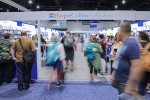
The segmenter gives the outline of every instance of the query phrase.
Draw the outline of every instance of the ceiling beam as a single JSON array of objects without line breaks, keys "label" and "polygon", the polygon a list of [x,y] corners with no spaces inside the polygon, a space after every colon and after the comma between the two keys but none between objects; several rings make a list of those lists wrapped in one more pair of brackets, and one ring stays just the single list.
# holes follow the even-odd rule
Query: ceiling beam
[{"label": "ceiling beam", "polygon": [[55,0],[55,4],[56,3],[59,8],[60,6],[60,1],[59,0]]},{"label": "ceiling beam", "polygon": [[25,12],[30,12],[30,10],[16,3],[11,0],[0,0],[2,2],[14,7]]},{"label": "ceiling beam", "polygon": [[149,2],[150,2],[150,0],[146,0],[141,3],[137,2],[134,6],[133,9],[136,9],[140,7]]}]

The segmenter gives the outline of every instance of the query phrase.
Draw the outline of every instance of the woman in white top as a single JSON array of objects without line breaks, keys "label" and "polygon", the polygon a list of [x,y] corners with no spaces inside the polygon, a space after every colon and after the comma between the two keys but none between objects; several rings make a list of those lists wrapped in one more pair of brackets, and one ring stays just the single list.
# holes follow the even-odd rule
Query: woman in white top
[{"label": "woman in white top", "polygon": [[[61,41],[60,40],[58,36],[54,36],[53,39],[52,44],[49,46],[56,45],[55,49],[57,49],[54,51],[58,51],[58,58],[52,65],[53,69],[53,73],[52,71],[50,79],[52,79],[52,75],[55,71],[56,69],[57,77],[57,83],[56,84],[58,88],[61,84],[60,85],[61,76],[61,72],[65,64],[65,57],[66,57],[63,44],[59,42]],[[50,80],[48,83],[48,90],[50,87]],[[50,57],[45,59],[52,59],[52,56],[48,56]],[[52,51],[47,51],[50,52]]]}]

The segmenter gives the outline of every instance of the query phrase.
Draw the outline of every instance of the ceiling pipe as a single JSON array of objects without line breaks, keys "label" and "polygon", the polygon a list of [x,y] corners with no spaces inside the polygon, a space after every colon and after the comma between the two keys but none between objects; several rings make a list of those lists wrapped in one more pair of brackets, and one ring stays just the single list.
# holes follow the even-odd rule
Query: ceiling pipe
[{"label": "ceiling pipe", "polygon": [[14,7],[21,10],[25,12],[29,12],[32,11],[16,3],[11,0],[0,0],[2,2]]}]

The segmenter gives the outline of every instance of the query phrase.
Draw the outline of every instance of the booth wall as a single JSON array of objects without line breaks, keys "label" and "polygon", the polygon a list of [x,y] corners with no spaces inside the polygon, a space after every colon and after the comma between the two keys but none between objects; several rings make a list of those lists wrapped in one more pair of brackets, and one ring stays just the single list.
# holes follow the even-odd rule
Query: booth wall
[{"label": "booth wall", "polygon": [[[68,28],[68,30],[73,31],[89,31],[90,27],[90,25],[84,25],[83,26],[82,21],[68,21],[66,22],[66,26],[59,26],[55,25],[58,23],[55,21],[41,21],[40,24],[41,22],[41,26],[47,27],[50,28],[60,28],[58,27],[63,28]],[[101,30],[117,27],[118,26],[118,22],[116,21],[117,22],[111,21],[102,21],[99,23],[97,23],[97,30]]]}]

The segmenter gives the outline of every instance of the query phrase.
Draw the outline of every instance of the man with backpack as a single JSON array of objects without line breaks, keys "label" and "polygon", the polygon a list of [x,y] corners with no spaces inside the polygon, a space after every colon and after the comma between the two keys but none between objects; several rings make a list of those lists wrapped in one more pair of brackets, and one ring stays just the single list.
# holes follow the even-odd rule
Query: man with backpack
[{"label": "man with backpack", "polygon": [[71,32],[67,31],[66,34],[65,38],[64,36],[61,42],[62,43],[63,43],[65,51],[66,57],[66,69],[68,69],[70,67],[71,70],[73,66],[74,54],[74,44],[75,46],[74,41],[75,41],[71,34]]},{"label": "man with backpack", "polygon": [[34,44],[32,40],[28,38],[27,37],[27,33],[25,31],[21,31],[21,38],[16,40],[12,45],[11,50],[12,59],[16,62],[16,64],[18,75],[18,90],[21,91],[24,89],[26,90],[29,89],[30,85],[31,76],[32,64],[34,63],[30,62],[26,62],[24,59],[24,53],[25,55],[24,51],[26,50],[31,51],[35,51],[36,49]]}]

